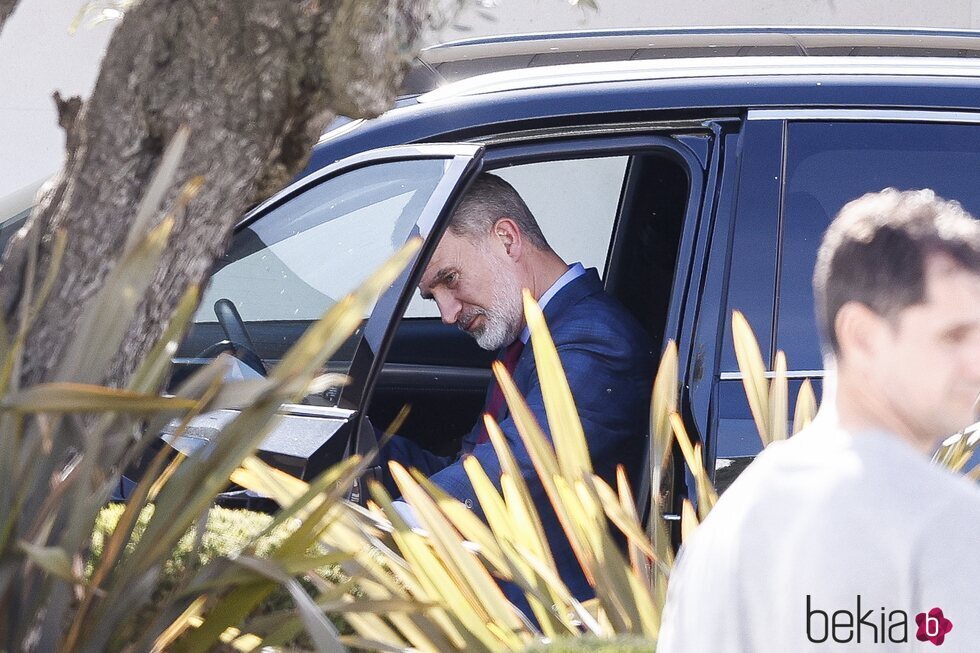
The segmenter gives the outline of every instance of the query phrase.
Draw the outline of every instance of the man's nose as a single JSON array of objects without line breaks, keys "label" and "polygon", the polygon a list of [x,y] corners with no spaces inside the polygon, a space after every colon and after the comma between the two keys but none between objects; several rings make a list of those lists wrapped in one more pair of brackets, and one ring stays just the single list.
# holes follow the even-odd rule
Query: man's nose
[{"label": "man's nose", "polygon": [[437,303],[443,323],[449,325],[455,324],[458,320],[462,307],[462,303],[450,296],[448,297],[437,298]]}]

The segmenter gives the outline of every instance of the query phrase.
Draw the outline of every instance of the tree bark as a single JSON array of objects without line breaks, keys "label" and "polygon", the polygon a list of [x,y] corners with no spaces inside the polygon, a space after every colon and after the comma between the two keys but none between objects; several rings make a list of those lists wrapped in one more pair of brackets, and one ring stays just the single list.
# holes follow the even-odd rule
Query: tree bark
[{"label": "tree bark", "polygon": [[17,5],[18,0],[0,0],[0,33],[2,33],[3,27],[6,21],[13,12]]},{"label": "tree bark", "polygon": [[249,206],[280,188],[302,169],[322,129],[336,115],[372,117],[389,108],[427,25],[450,16],[459,0],[142,0],[129,9],[110,41],[96,86],[88,101],[55,97],[66,134],[67,162],[59,177],[44,191],[30,221],[8,248],[0,274],[0,302],[10,325],[23,292],[25,262],[33,233],[41,233],[37,270],[44,270],[50,257],[51,236],[57,228],[67,229],[68,241],[61,272],[26,345],[22,380],[26,383],[47,380],[71,338],[85,302],[96,293],[123,248],[130,222],[166,145],[182,123],[191,127],[191,138],[164,204],[171,207],[187,181],[203,175],[205,185],[178,218],[161,266],[105,382],[121,385],[157,338],[187,285],[202,282],[228,240],[235,221]]}]

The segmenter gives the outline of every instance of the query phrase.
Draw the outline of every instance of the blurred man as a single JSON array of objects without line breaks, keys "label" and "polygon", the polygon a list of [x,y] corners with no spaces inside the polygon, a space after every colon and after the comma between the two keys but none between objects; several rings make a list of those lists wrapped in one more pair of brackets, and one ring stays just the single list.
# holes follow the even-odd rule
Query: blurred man
[{"label": "blurred man", "polygon": [[683,549],[671,578],[658,652],[689,652],[910,651],[977,651],[980,644],[980,492],[976,485],[929,462],[940,441],[975,421],[980,384],[980,224],[954,202],[943,201],[928,190],[908,192],[887,189],[848,203],[829,227],[818,254],[814,278],[816,310],[824,338],[827,375],[823,405],[813,425],[787,442],[769,446],[729,489]]},{"label": "blurred man", "polygon": [[[522,289],[527,288],[541,306],[577,406],[597,474],[614,481],[616,464],[623,464],[635,482],[643,458],[654,357],[650,341],[640,325],[620,304],[605,293],[596,270],[567,264],[550,248],[528,207],[514,189],[501,178],[486,173],[476,180],[460,203],[423,274],[419,286],[422,296],[436,301],[444,323],[457,325],[486,350],[501,350],[500,360],[508,369],[540,425],[548,432],[548,422],[523,313]],[[412,441],[396,436],[381,451],[382,462],[392,460],[420,469],[435,483],[483,518],[483,512],[461,462],[466,454],[475,456],[499,489],[500,463],[485,431],[482,416],[465,437],[459,455],[442,458],[420,448]],[[569,545],[496,383],[491,384],[484,410],[496,418],[521,469],[543,523],[561,577],[576,597],[585,599],[593,595]],[[524,602],[513,587],[507,596],[520,605]],[[411,514],[402,503],[400,509],[411,521]]]}]

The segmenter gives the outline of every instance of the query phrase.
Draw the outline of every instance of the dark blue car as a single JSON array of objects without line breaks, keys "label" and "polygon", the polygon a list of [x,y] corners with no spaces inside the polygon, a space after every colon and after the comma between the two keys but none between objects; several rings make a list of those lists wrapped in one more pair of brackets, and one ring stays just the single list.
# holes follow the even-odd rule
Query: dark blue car
[{"label": "dark blue car", "polygon": [[465,334],[440,322],[435,306],[420,299],[414,285],[454,203],[479,171],[494,170],[523,194],[555,250],[568,260],[599,268],[607,289],[632,311],[658,343],[679,342],[683,409],[690,432],[703,441],[707,464],[722,487],[761,447],[741,386],[729,325],[732,309],[743,310],[757,333],[767,364],[780,348],[789,360],[792,398],[805,377],[820,387],[822,364],[812,310],[810,280],[817,243],[829,220],[844,203],[871,190],[929,187],[980,215],[980,32],[755,29],[751,30],[674,30],[548,35],[469,42],[423,52],[398,107],[372,121],[340,121],[322,137],[302,178],[245,216],[215,272],[178,362],[188,369],[228,342],[253,369],[274,363],[310,324],[414,233],[425,238],[419,258],[377,305],[330,366],[350,375],[352,384],[294,407],[263,446],[262,456],[277,466],[307,479],[344,454],[368,422],[385,427],[406,403],[413,408],[401,432],[438,453],[451,453],[478,415],[489,379],[489,357]]}]

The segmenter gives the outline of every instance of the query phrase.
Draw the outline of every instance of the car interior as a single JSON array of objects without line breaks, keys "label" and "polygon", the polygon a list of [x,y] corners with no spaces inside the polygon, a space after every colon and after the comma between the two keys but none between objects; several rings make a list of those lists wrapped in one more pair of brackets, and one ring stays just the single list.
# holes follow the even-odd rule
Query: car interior
[{"label": "car interior", "polygon": [[[550,245],[567,261],[598,268],[609,292],[619,299],[651,334],[657,347],[661,347],[676,264],[678,245],[692,190],[687,164],[666,147],[617,156],[594,156],[530,162],[491,170],[513,184],[535,214]],[[458,452],[460,441],[478,419],[491,377],[489,367],[496,353],[480,349],[469,335],[440,320],[435,303],[422,300],[415,294],[399,324],[376,384],[368,397],[365,413],[375,427],[385,431],[407,406],[409,412],[397,432],[439,455]],[[171,386],[218,350],[229,349],[248,364],[251,352],[269,369],[313,320],[309,319],[266,319],[271,316],[237,309],[233,298],[212,294],[204,300],[190,332],[178,352],[179,365]],[[247,228],[239,230],[225,255],[217,262],[216,273],[243,257],[262,257],[264,266],[285,279],[289,262],[279,260],[268,244],[276,239]],[[395,192],[379,178],[372,188],[357,188],[333,203],[333,207],[377,201]],[[285,215],[276,229],[288,235],[302,231],[302,222],[313,218],[303,212]],[[334,358],[350,361],[353,346],[362,335],[359,331]],[[330,403],[329,398],[309,397],[310,404]],[[250,280],[246,285],[250,293],[263,285]],[[284,205],[310,199],[291,198]]]},{"label": "car interior", "polygon": [[[399,327],[366,413],[375,427],[385,429],[406,405],[411,410],[397,432],[440,455],[451,455],[459,450],[460,440],[478,420],[491,377],[489,366],[496,354],[479,349],[474,340],[454,326],[442,324],[438,317],[404,318]],[[609,220],[616,237],[592,244],[600,249],[604,265],[598,267],[608,290],[628,308],[653,337],[657,349],[661,347],[676,262],[678,244],[690,192],[689,175],[681,162],[666,152],[632,155],[625,165]],[[576,260],[565,255],[551,234],[562,227],[536,212],[532,198],[525,197],[553,248],[570,263]],[[519,177],[509,179],[524,196]]]}]

